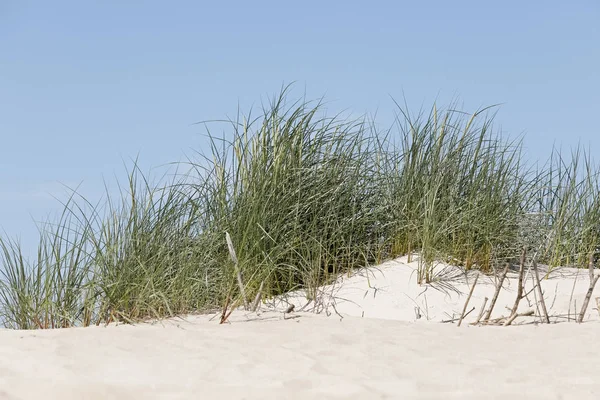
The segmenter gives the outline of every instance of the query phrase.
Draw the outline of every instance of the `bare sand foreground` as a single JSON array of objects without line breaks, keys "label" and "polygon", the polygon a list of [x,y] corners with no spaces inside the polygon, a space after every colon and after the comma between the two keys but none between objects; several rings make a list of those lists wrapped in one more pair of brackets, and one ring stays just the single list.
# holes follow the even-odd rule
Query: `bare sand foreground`
[{"label": "bare sand foreground", "polygon": [[[511,327],[469,325],[477,316],[484,297],[491,297],[494,291],[492,279],[480,278],[468,308],[476,307],[459,329],[451,320],[461,313],[472,279],[449,269],[440,269],[441,280],[434,285],[420,286],[415,284],[414,263],[408,265],[399,261],[387,262],[375,270],[342,279],[335,285],[325,288],[317,305],[322,313],[309,312],[314,306],[298,295],[264,305],[259,314],[236,311],[223,326],[211,315],[193,316],[154,323],[46,331],[0,331],[0,399],[188,399],[211,398],[251,399],[552,399],[600,399],[600,320],[595,301],[591,302],[584,324],[566,321],[573,316],[572,306],[579,309],[589,285],[586,271],[561,270],[542,282],[552,325],[538,324],[539,318],[529,317],[518,318]],[[514,301],[516,280],[511,274],[496,305],[494,316],[507,315]],[[532,294],[520,303],[523,310],[536,307]],[[289,302],[295,303],[300,312],[284,315]]]}]

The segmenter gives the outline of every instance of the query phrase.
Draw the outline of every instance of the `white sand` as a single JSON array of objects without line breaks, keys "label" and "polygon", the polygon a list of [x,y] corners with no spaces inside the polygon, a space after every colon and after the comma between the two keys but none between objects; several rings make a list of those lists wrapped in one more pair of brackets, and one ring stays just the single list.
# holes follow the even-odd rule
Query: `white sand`
[{"label": "white sand", "polygon": [[[467,278],[460,269],[441,264],[435,267],[435,281],[429,285],[417,285],[417,272],[418,262],[406,263],[407,258],[403,257],[397,260],[387,262],[377,267],[362,271],[351,277],[341,277],[336,284],[321,289],[321,308],[333,315],[337,310],[341,315],[415,322],[440,322],[458,318],[462,311],[476,272],[471,270]],[[545,279],[546,268],[540,265],[539,274],[546,304],[552,322],[564,322],[575,319],[575,314],[579,312],[589,286],[589,273],[587,269],[572,269],[566,268],[556,269]],[[492,318],[509,316],[515,300],[518,283],[518,271],[510,270],[494,309]],[[485,297],[489,299],[487,304],[490,304],[495,291],[495,281],[493,277],[481,275],[467,309],[475,307],[462,324],[476,320]],[[536,311],[536,291],[531,291],[534,285],[533,270],[525,275],[525,291],[529,295],[519,303],[519,312]],[[300,309],[304,306],[306,310],[311,310],[315,307],[314,303],[306,306],[306,297],[302,292],[288,296],[275,304],[277,309],[285,308],[282,302],[290,302]],[[585,315],[585,321],[600,321],[595,299],[600,295],[600,282],[595,290]],[[518,318],[514,324],[530,323],[541,320],[538,318]]]},{"label": "white sand", "polygon": [[[0,331],[0,399],[196,399],[200,398],[255,399],[379,399],[600,399],[600,324],[595,301],[591,302],[585,324],[565,322],[549,325],[534,324],[535,319],[519,318],[512,327],[477,327],[468,325],[476,316],[484,296],[492,297],[494,287],[481,278],[471,301],[476,308],[460,329],[453,323],[439,323],[461,312],[468,289],[463,277],[452,283],[463,295],[415,285],[414,266],[390,261],[367,280],[364,274],[341,280],[340,285],[324,290],[339,298],[324,297],[329,316],[297,311],[285,319],[280,311],[284,304],[257,314],[237,312],[232,315],[229,324],[221,325],[211,316],[195,316],[158,323],[45,331]],[[573,271],[563,271],[563,275],[542,282],[551,315],[567,314],[574,279]],[[493,316],[508,315],[514,299],[516,282],[511,276],[509,289],[502,293]],[[573,297],[579,309],[588,286],[587,271],[580,271]],[[522,311],[530,308],[524,299]]]}]

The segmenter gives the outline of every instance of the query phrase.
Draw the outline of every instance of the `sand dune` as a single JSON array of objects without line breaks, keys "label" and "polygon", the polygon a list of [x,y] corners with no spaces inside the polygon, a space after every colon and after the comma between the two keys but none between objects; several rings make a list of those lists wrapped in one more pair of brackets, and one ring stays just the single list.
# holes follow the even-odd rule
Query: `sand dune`
[{"label": "sand dune", "polygon": [[[475,271],[466,276],[461,269],[441,264],[435,266],[435,281],[428,285],[417,285],[416,277],[418,262],[407,263],[406,257],[387,262],[379,266],[362,271],[350,277],[342,277],[334,284],[321,289],[320,307],[333,314],[337,311],[343,316],[352,316],[418,322],[428,321],[439,322],[450,320],[459,317],[462,312],[466,298],[474,279]],[[551,322],[559,322],[573,320],[580,309],[589,286],[588,270],[567,268],[554,269],[546,278],[547,269],[540,265],[541,284]],[[492,317],[509,316],[515,300],[518,283],[518,272],[511,270],[503,284],[503,289],[500,293]],[[468,312],[472,307],[477,308],[465,318],[465,322],[472,322],[476,319],[485,297],[491,302],[495,289],[495,277],[481,275],[478,281],[468,306]],[[525,273],[525,297],[519,304],[519,313],[534,310],[538,315],[533,273]],[[299,292],[287,296],[272,304],[278,309],[285,308],[284,303],[289,302],[299,308],[314,309],[314,304],[306,305],[306,294]],[[585,321],[600,321],[600,316],[596,306],[595,297],[599,296],[600,290],[597,288],[585,316]],[[514,324],[533,323],[541,319],[533,318],[518,318]]]},{"label": "sand dune", "polygon": [[[379,269],[344,278],[336,285],[323,289],[321,314],[299,311],[286,316],[281,313],[287,301],[296,302],[298,311],[307,301],[298,295],[265,305],[258,314],[235,311],[227,324],[219,325],[214,315],[193,316],[154,323],[46,331],[0,331],[0,399],[195,399],[199,398],[274,399],[594,399],[600,398],[600,324],[595,302],[591,302],[585,324],[565,322],[548,325],[537,324],[535,318],[519,318],[512,327],[480,327],[471,325],[485,296],[491,297],[494,288],[491,281],[481,278],[471,301],[476,308],[459,328],[453,323],[440,323],[460,313],[469,287],[463,275],[432,286],[417,286],[413,275],[414,265],[396,261],[383,264]],[[566,321],[570,301],[580,306],[588,286],[587,271],[580,271],[576,282],[576,271],[563,270],[542,283],[553,321]],[[494,316],[507,315],[514,299],[515,280],[512,276],[498,301]],[[531,307],[524,298],[523,311]]]}]

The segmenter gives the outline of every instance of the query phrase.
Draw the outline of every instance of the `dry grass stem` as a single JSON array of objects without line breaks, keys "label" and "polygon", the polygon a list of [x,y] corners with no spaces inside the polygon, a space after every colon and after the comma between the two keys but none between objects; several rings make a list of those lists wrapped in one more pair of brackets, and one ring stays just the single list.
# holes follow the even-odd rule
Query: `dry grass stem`
[{"label": "dry grass stem", "polygon": [[258,311],[258,310],[260,306],[262,293],[264,286],[264,281],[262,281],[253,303],[252,310],[254,312]]},{"label": "dry grass stem", "polygon": [[245,310],[249,310],[248,302],[246,297],[242,274],[239,265],[238,259],[230,236],[228,232],[225,233],[229,252],[232,260],[234,264],[237,280],[238,285],[243,302]]},{"label": "dry grass stem", "polygon": [[535,277],[537,289],[539,297],[538,301],[541,307],[542,314],[541,316],[548,325],[550,321],[548,314],[542,289],[539,274],[537,262],[534,258],[533,263],[534,275]]},{"label": "dry grass stem", "polygon": [[586,294],[581,310],[577,319],[577,323],[582,323],[586,312],[596,284],[600,277],[600,275],[594,276],[594,267],[593,256],[590,256],[589,267],[589,271],[590,285]]}]

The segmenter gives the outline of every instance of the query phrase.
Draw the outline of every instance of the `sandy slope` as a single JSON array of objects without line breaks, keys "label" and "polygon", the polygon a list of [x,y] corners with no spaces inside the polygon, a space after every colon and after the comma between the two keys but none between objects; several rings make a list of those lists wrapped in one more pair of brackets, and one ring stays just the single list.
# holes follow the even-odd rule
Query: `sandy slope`
[{"label": "sandy slope", "polygon": [[[465,296],[430,288],[418,287],[411,276],[414,265],[391,262],[382,265],[379,272],[366,278],[363,274],[344,279],[338,286],[324,290],[338,298],[323,297],[331,316],[300,312],[285,319],[280,311],[265,306],[259,315],[241,312],[233,313],[230,324],[220,325],[209,316],[195,316],[161,323],[28,332],[20,331],[0,331],[0,399],[113,399],[134,398],[195,399],[199,398],[268,399],[354,398],[359,399],[395,398],[402,399],[600,399],[600,325],[595,303],[590,306],[590,322],[579,325],[572,322],[548,325],[533,324],[533,320],[519,319],[514,327],[478,327],[437,322],[461,311]],[[575,277],[569,274],[543,282],[548,302],[553,304],[551,314],[566,314]],[[511,286],[498,302],[496,316],[509,313],[502,307],[512,305],[514,284],[511,279]],[[586,273],[582,271],[573,293],[579,307],[588,285]],[[484,296],[492,296],[493,284],[477,286],[472,302],[478,309]],[[465,292],[464,275],[453,282],[456,288]],[[423,317],[416,320],[415,306]]]},{"label": "sandy slope", "polygon": [[[387,262],[377,267],[362,271],[350,277],[341,277],[336,284],[322,288],[319,306],[329,313],[339,312],[343,316],[355,316],[369,318],[379,318],[406,321],[426,321],[439,322],[451,320],[458,317],[462,312],[466,298],[474,279],[475,270],[467,276],[459,269],[443,265],[436,266],[435,281],[429,285],[417,285],[416,273],[418,262],[406,263],[406,256],[397,260]],[[551,322],[573,321],[580,309],[589,286],[588,270],[563,268],[553,270],[551,274],[544,279],[547,269],[540,265],[541,284]],[[515,301],[518,278],[517,271],[510,271],[494,308],[492,319],[509,315]],[[472,323],[477,317],[486,296],[489,300],[489,305],[495,291],[495,278],[481,275],[478,281],[467,310],[476,307],[464,320]],[[520,302],[519,312],[537,311],[536,291],[532,291],[534,280],[532,272],[525,274],[525,286],[528,296]],[[306,296],[302,293],[295,293],[273,304],[280,310],[286,301],[293,304],[299,309],[311,310],[315,307],[314,303],[306,305]],[[600,296],[600,284],[598,284],[593,295],[585,316],[585,321],[600,321],[600,315],[596,307],[595,297]],[[533,323],[540,318],[518,318],[514,324]]]}]

